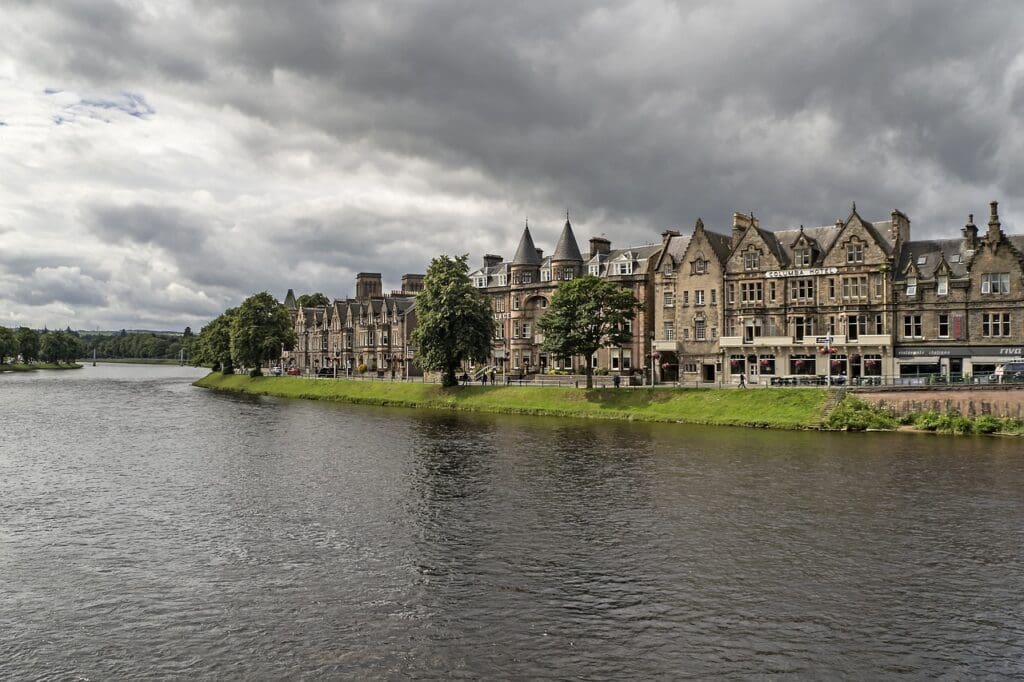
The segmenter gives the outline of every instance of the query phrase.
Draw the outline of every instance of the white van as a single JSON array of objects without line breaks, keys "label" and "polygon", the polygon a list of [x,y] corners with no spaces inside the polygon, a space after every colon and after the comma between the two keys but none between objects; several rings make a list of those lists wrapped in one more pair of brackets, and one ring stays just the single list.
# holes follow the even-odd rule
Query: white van
[{"label": "white van", "polygon": [[992,380],[1000,383],[1019,382],[1024,382],[1024,359],[1014,359],[1002,365],[998,366],[991,378]]}]

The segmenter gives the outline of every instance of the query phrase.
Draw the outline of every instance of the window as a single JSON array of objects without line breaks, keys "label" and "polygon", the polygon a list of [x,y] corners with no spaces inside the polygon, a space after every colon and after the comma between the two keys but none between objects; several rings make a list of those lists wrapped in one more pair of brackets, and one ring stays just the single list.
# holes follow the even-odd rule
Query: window
[{"label": "window", "polygon": [[542,269],[540,275],[540,279],[542,282],[551,280],[551,273],[550,269]]},{"label": "window", "polygon": [[796,250],[794,253],[794,265],[798,267],[808,267],[811,263],[811,249],[807,247]]},{"label": "window", "polygon": [[759,356],[759,365],[758,369],[760,374],[771,375],[775,374],[775,354],[769,354]]},{"label": "window", "polygon": [[961,262],[961,258],[960,254],[953,254],[949,259],[951,263],[957,263]]},{"label": "window", "polygon": [[694,299],[695,305],[704,305],[704,290],[695,290],[694,294]]},{"label": "window", "polygon": [[769,282],[769,297],[771,302],[775,302],[777,298],[776,282],[773,280]]},{"label": "window", "polygon": [[501,286],[507,286],[507,275],[503,274],[499,275],[498,276],[498,285]]},{"label": "window", "polygon": [[751,248],[744,252],[744,268],[747,270],[756,270],[759,266],[759,252]]},{"label": "window", "polygon": [[847,245],[847,257],[846,262],[849,264],[860,263],[864,263],[864,244],[859,242],[852,242]]},{"label": "window", "polygon": [[522,322],[522,338],[530,338],[530,326],[531,326],[529,322]]},{"label": "window", "polygon": [[623,324],[624,331],[632,335],[633,329],[633,319],[626,319]]},{"label": "window", "polygon": [[479,276],[474,278],[474,286],[478,288],[482,288],[486,286],[486,280],[487,280],[486,276]]},{"label": "window", "polygon": [[727,287],[727,300],[728,304],[735,304],[735,291],[734,284],[730,283]]},{"label": "window", "polygon": [[622,355],[622,371],[629,371],[631,368],[631,349],[624,349],[621,351]]},{"label": "window", "polygon": [[917,277],[908,277],[906,280],[906,295],[911,296],[916,295],[917,291]]},{"label": "window", "polygon": [[836,296],[836,283],[835,278],[828,278],[828,295],[830,299],[834,299]]},{"label": "window", "polygon": [[689,335],[689,329],[684,327],[683,330],[683,340],[689,340],[690,336]]},{"label": "window", "polygon": [[1011,326],[1010,317],[1010,313],[986,313],[982,315],[982,335],[985,337],[1003,337],[1010,336]]},{"label": "window", "polygon": [[919,313],[915,315],[904,315],[903,321],[904,323],[904,338],[922,338],[923,334],[922,327],[922,317]]},{"label": "window", "polygon": [[796,340],[802,341],[805,336],[814,336],[814,319],[810,317],[805,317],[799,316],[794,318],[794,336]]},{"label": "window", "polygon": [[593,276],[599,276],[599,271],[600,265],[595,264],[588,266],[588,273]]},{"label": "window", "polygon": [[520,297],[518,296],[514,296],[512,300],[512,309],[515,310],[519,310],[520,308]]},{"label": "window", "polygon": [[868,287],[867,275],[862,276],[841,277],[842,289],[842,298],[847,300],[852,299],[867,299]]},{"label": "window", "polygon": [[790,374],[795,375],[814,375],[816,372],[816,357],[813,355],[791,355],[790,360]]},{"label": "window", "polygon": [[763,283],[759,281],[754,282],[744,282],[740,283],[741,297],[742,304],[748,304],[761,303],[763,296]]},{"label": "window", "polygon": [[618,268],[617,275],[631,275],[633,272],[633,266],[632,262],[618,263]]},{"label": "window", "polygon": [[691,274],[704,274],[707,269],[707,262],[698,256],[698,259],[692,262]]},{"label": "window", "polygon": [[674,340],[674,322],[668,321],[664,321],[663,339],[670,341]]},{"label": "window", "polygon": [[947,275],[940,275],[937,279],[937,295],[948,295],[949,283],[949,279]]},{"label": "window", "polygon": [[528,284],[532,283],[532,272],[523,272],[522,275],[522,284]]},{"label": "window", "polygon": [[717,290],[716,289],[712,289],[711,291],[710,289],[710,304],[712,305],[716,305],[717,294]]},{"label": "window", "polygon": [[814,280],[810,278],[806,279],[798,279],[790,281],[790,290],[791,300],[796,301],[802,301],[813,302],[814,296]]},{"label": "window", "polygon": [[683,292],[683,304],[688,306],[689,302],[689,292],[688,290]]},{"label": "window", "polygon": [[663,305],[666,307],[674,307],[674,292],[670,291],[665,291],[663,294]]},{"label": "window", "polygon": [[916,261],[917,265],[925,265],[927,262],[927,256],[919,256]]},{"label": "window", "polygon": [[950,326],[949,323],[949,314],[938,314],[938,334],[939,338],[948,338]]},{"label": "window", "polygon": [[695,339],[698,341],[702,341],[706,340],[706,324],[705,320],[695,320]]},{"label": "window", "polygon": [[520,333],[521,327],[520,322],[517,320],[513,322],[513,338],[520,339]]},{"label": "window", "polygon": [[752,343],[754,339],[762,336],[762,326],[760,320],[750,320],[744,323],[743,340],[747,343]]},{"label": "window", "polygon": [[849,315],[847,318],[847,337],[849,341],[857,340],[861,334],[867,334],[867,323],[868,319],[866,315]]},{"label": "window", "polygon": [[698,369],[697,363],[691,362],[687,362],[683,364],[683,373],[697,373]]},{"label": "window", "polygon": [[565,282],[574,279],[575,273],[574,268],[568,267],[562,269],[562,278]]},{"label": "window", "polygon": [[495,298],[495,306],[496,312],[501,313],[505,311],[505,302],[504,298]]},{"label": "window", "polygon": [[881,376],[882,372],[881,355],[875,354],[865,354],[862,360],[863,374],[866,376]]},{"label": "window", "polygon": [[981,293],[986,294],[1004,294],[1009,293],[1009,273],[986,273],[982,275],[981,289]]}]

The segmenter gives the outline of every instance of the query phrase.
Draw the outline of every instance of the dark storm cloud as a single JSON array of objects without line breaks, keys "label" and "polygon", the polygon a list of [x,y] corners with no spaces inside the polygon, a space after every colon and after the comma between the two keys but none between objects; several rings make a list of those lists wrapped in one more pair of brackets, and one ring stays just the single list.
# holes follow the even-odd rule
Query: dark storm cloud
[{"label": "dark storm cloud", "polygon": [[93,206],[89,210],[91,229],[95,235],[108,242],[116,243],[159,246],[177,254],[187,254],[201,248],[212,227],[207,219],[200,215],[171,206],[159,206],[135,204],[126,206],[106,205]]},{"label": "dark storm cloud", "polygon": [[[894,207],[910,214],[916,236],[953,235],[970,212],[983,216],[989,199],[1000,199],[1008,228],[1023,208],[1024,56],[1020,39],[1024,11],[1014,2],[973,3],[962,0],[826,3],[797,0],[773,2],[526,2],[513,6],[457,0],[398,3],[249,1],[136,4],[80,0],[20,6],[21,33],[35,37],[16,48],[21,63],[37,65],[52,87],[86,92],[101,113],[105,104],[153,123],[190,111],[189,125],[216,130],[222,145],[210,152],[172,139],[167,148],[196,163],[196,187],[215,187],[216,200],[194,207],[185,193],[77,207],[93,235],[109,244],[158,246],[173,260],[186,284],[225,297],[290,286],[330,291],[359,270],[379,270],[395,283],[402,272],[423,270],[436,253],[512,252],[525,216],[535,218],[538,245],[553,245],[566,206],[581,218],[580,239],[605,232],[617,245],[654,241],[665,226],[688,230],[701,215],[712,229],[727,230],[732,211],[753,210],[767,227],[825,224],[847,215],[853,199],[866,219],[884,219]],[[313,180],[318,172],[337,176],[339,196],[314,202],[297,190],[296,167]],[[274,191],[282,209],[270,212],[238,197]],[[278,181],[249,187],[257,178],[232,173],[246,162]],[[367,177],[394,194],[363,200]],[[138,101],[115,93],[144,93]]]},{"label": "dark storm cloud", "polygon": [[91,277],[82,273],[78,267],[52,267],[36,268],[30,277],[22,279],[15,289],[12,299],[28,305],[44,305],[56,302],[65,303],[70,305],[97,306],[105,304],[107,299],[103,284]]}]

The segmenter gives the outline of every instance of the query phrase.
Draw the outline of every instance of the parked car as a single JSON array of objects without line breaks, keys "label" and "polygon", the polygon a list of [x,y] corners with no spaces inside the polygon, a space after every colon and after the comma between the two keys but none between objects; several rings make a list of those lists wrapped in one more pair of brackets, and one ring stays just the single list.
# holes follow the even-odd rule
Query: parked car
[{"label": "parked car", "polygon": [[297,367],[291,367],[287,369],[287,374],[291,376],[297,376],[301,375],[301,370]]},{"label": "parked car", "polygon": [[995,374],[991,375],[990,380],[994,382],[1009,383],[1015,383],[1024,382],[1024,361],[1020,360],[1013,360],[997,368]]},{"label": "parked car", "polygon": [[282,369],[280,366],[276,366],[271,368],[270,373],[275,376],[281,376],[282,374]]}]

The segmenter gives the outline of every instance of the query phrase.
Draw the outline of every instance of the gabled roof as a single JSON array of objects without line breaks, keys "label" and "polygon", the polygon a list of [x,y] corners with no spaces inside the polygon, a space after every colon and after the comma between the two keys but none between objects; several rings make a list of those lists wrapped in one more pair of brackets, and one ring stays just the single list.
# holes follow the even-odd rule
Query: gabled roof
[{"label": "gabled roof", "polygon": [[968,274],[970,262],[974,252],[962,252],[963,239],[943,239],[941,240],[929,240],[911,241],[903,245],[896,268],[897,275],[902,275],[912,268],[916,268],[923,279],[930,279],[934,278],[936,270],[944,259],[954,277],[964,277]]},{"label": "gabled roof", "polygon": [[525,228],[519,244],[511,263],[514,265],[532,265],[537,266],[541,265],[541,259],[538,254],[527,225]]},{"label": "gabled roof", "polygon": [[567,214],[567,218],[561,234],[554,250],[551,256],[551,261],[573,261],[582,262],[582,256],[580,251]]}]

